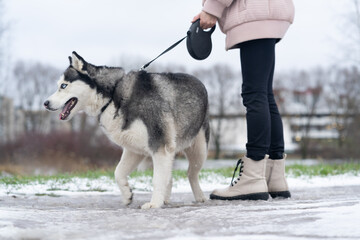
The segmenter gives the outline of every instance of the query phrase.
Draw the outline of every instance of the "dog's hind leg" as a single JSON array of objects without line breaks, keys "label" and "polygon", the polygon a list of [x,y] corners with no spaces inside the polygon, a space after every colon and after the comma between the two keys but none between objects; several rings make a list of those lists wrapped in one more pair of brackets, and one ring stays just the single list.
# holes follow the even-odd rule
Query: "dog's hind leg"
[{"label": "dog's hind leg", "polygon": [[205,135],[203,130],[200,130],[193,143],[190,147],[184,150],[186,156],[189,162],[188,173],[188,177],[194,196],[196,201],[199,202],[205,202],[207,199],[204,195],[201,189],[199,182],[199,173],[207,157],[207,144],[205,139]]},{"label": "dog's hind leg", "polygon": [[161,150],[153,155],[154,174],[153,179],[153,192],[151,200],[149,203],[145,203],[141,208],[143,209],[156,208],[160,208],[164,203],[169,192],[168,189],[170,185],[171,180],[173,160],[175,156],[175,152],[169,152],[165,150]]},{"label": "dog's hind leg", "polygon": [[127,177],[131,172],[135,170],[135,169],[144,158],[144,156],[139,154],[134,153],[125,149],[124,150],[121,159],[115,170],[115,179],[118,185],[122,195],[123,201],[124,204],[127,205],[131,203],[132,199],[132,195],[133,195],[129,186]]}]

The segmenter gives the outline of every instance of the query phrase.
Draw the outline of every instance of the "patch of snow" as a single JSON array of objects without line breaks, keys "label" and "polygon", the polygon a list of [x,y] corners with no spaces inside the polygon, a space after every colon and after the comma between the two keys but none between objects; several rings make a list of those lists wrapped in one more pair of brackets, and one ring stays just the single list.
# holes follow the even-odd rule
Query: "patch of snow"
[{"label": "patch of snow", "polygon": [[[350,238],[357,239],[360,235],[360,227],[354,227],[353,223],[360,223],[360,203],[349,206],[339,206],[335,208],[332,206],[324,207],[317,209],[311,211],[315,213],[318,219],[314,222],[302,226],[312,233],[312,235],[325,237],[332,238],[341,238],[345,236],[349,239]],[[300,235],[303,234],[303,229],[294,229],[294,234]],[[348,221],[351,220],[351,223]]]},{"label": "patch of snow", "polygon": [[[51,180],[44,182],[35,182],[24,185],[12,185],[0,184],[0,195],[17,194],[21,195],[46,194],[64,195],[81,194],[119,193],[119,190],[114,180],[111,178],[104,176],[97,179],[77,178],[73,178],[68,181]],[[289,176],[287,178],[290,189],[319,187],[328,187],[347,186],[360,185],[360,177],[352,174],[343,174],[341,175],[337,175],[325,177],[317,176],[310,177],[306,176],[302,177],[297,177]],[[217,188],[222,188],[230,185],[231,177],[227,178],[214,173],[208,173],[200,178],[200,184],[203,190],[204,191],[211,191]],[[149,176],[141,176],[143,177],[130,178],[129,183],[135,192],[152,192],[152,178]],[[191,188],[188,179],[173,180],[173,192],[191,192]]]},{"label": "patch of snow", "polygon": [[360,185],[360,176],[357,176],[353,174],[348,173],[346,174],[336,175],[324,177],[325,176],[316,176],[308,177],[310,176],[294,177],[288,177],[287,180],[290,188],[296,189],[297,188],[321,187],[330,187],[349,186]]}]

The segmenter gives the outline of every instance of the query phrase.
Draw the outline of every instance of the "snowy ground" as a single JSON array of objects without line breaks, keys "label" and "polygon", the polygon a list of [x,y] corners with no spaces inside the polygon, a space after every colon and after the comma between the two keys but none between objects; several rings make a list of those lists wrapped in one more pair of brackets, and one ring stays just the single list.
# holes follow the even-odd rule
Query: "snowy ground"
[{"label": "snowy ground", "polygon": [[[105,177],[95,180],[75,178],[65,184],[57,181],[51,181],[20,186],[11,186],[0,185],[0,239],[104,239],[108,240],[117,239],[268,239],[360,239],[360,177],[348,174],[328,177],[310,177],[297,178],[289,176],[288,180],[293,198],[286,200],[252,201],[208,201],[203,204],[194,203],[192,194],[188,182],[184,180],[175,181],[174,188],[170,204],[161,209],[143,210],[139,209],[142,204],[150,200],[151,179],[145,177],[130,180],[130,184],[136,189],[133,203],[129,207],[122,206],[120,193],[112,179]],[[201,185],[208,196],[215,187],[223,187],[230,183],[230,179],[215,175],[211,175],[201,180]]]}]

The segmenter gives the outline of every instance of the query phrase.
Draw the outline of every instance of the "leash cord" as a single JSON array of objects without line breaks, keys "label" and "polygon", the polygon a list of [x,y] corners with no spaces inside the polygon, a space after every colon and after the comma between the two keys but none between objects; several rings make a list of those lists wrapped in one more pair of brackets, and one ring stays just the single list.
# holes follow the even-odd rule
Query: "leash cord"
[{"label": "leash cord", "polygon": [[164,54],[171,50],[179,44],[186,38],[188,37],[186,36],[184,37],[172,45],[168,48],[155,58],[141,67],[140,70],[141,71],[145,70],[145,68],[146,68],[154,61]]}]

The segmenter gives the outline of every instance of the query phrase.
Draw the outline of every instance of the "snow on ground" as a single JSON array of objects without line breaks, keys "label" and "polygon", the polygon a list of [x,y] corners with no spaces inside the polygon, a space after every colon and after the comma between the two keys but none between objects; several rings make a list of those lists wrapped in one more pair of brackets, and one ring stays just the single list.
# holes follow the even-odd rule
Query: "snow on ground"
[{"label": "snow on ground", "polygon": [[151,199],[151,193],[135,194],[133,203],[129,206],[122,205],[119,194],[83,194],[55,197],[45,196],[39,197],[32,195],[0,196],[0,239],[5,240],[32,239],[46,240],[63,239],[117,240],[122,239],[154,239],[209,240],[222,239],[233,240],[238,239],[255,240],[274,239],[287,240],[316,240],[329,239],[333,240],[346,239],[354,240],[360,239],[360,229],[357,225],[360,221],[360,186],[341,186],[343,187],[300,188],[292,190],[292,199],[270,199],[266,201],[208,201],[204,203],[194,203],[192,193],[173,193],[171,203],[160,209],[142,210],[138,207]]},{"label": "snow on ground", "polygon": [[[0,184],[0,196],[11,194],[53,194],[62,195],[85,194],[99,194],[97,193],[120,194],[114,179],[104,176],[98,179],[74,178],[67,180],[51,180],[44,182],[35,182],[24,185],[10,185]],[[360,177],[355,173],[347,173],[347,174],[328,176],[324,177],[318,176],[307,176],[297,177],[290,175],[287,178],[290,189],[304,188],[321,187],[353,186],[360,185]],[[200,183],[203,191],[211,191],[216,188],[220,188],[228,186],[231,181],[231,177],[226,177],[213,173],[201,173]],[[134,192],[152,192],[152,181],[151,177],[143,176],[142,177],[132,178],[129,179],[130,186],[133,188]],[[203,169],[211,169],[227,167],[234,167],[237,160],[207,160],[204,165]],[[174,180],[172,192],[192,192],[187,178],[186,179]],[[290,165],[294,164],[313,165],[319,164],[319,161],[312,159],[306,160],[287,160],[286,164]],[[182,159],[175,161],[174,169],[186,170],[188,166],[188,162]]]},{"label": "snow on ground", "polygon": [[[78,178],[76,177],[66,181],[58,180],[51,180],[44,182],[35,182],[24,185],[10,185],[0,184],[0,196],[11,194],[33,194],[56,194],[60,195],[83,194],[95,194],[100,193],[119,194],[119,191],[114,179],[104,176],[97,179]],[[353,186],[360,185],[360,177],[353,174],[343,174],[341,175],[337,175],[324,177],[316,176],[311,177],[307,176],[301,177],[288,176],[287,178],[290,189],[324,187]],[[220,188],[228,186],[231,182],[231,178],[227,178],[214,173],[210,173],[200,179],[200,184],[204,192],[211,191],[216,188]],[[134,178],[129,178],[129,183],[135,192],[152,192],[152,181],[151,177],[145,176]],[[190,183],[189,185],[188,179],[181,179],[173,181],[173,192],[191,192]]]},{"label": "snow on ground", "polygon": [[[357,225],[360,221],[360,176],[349,173],[325,177],[311,176],[296,177],[291,175],[287,178],[292,195],[292,199],[270,199],[266,201],[208,201],[204,203],[195,203],[188,180],[184,179],[174,180],[172,197],[170,203],[161,209],[141,210],[140,206],[151,199],[152,186],[150,177],[143,176],[128,179],[135,192],[133,203],[125,207],[121,202],[121,195],[113,178],[103,177],[96,179],[77,178],[52,180],[21,185],[10,185],[0,184],[0,239],[10,240],[25,239],[74,239],[107,240],[130,239],[213,240],[218,239],[233,240],[237,239],[256,240],[285,240],[360,239],[360,229]],[[207,197],[214,188],[224,187],[230,184],[231,178],[211,173],[202,173],[200,183]],[[179,169],[186,169],[185,165],[175,167]],[[229,166],[234,166],[230,161]],[[212,168],[211,164],[206,168]]]}]

